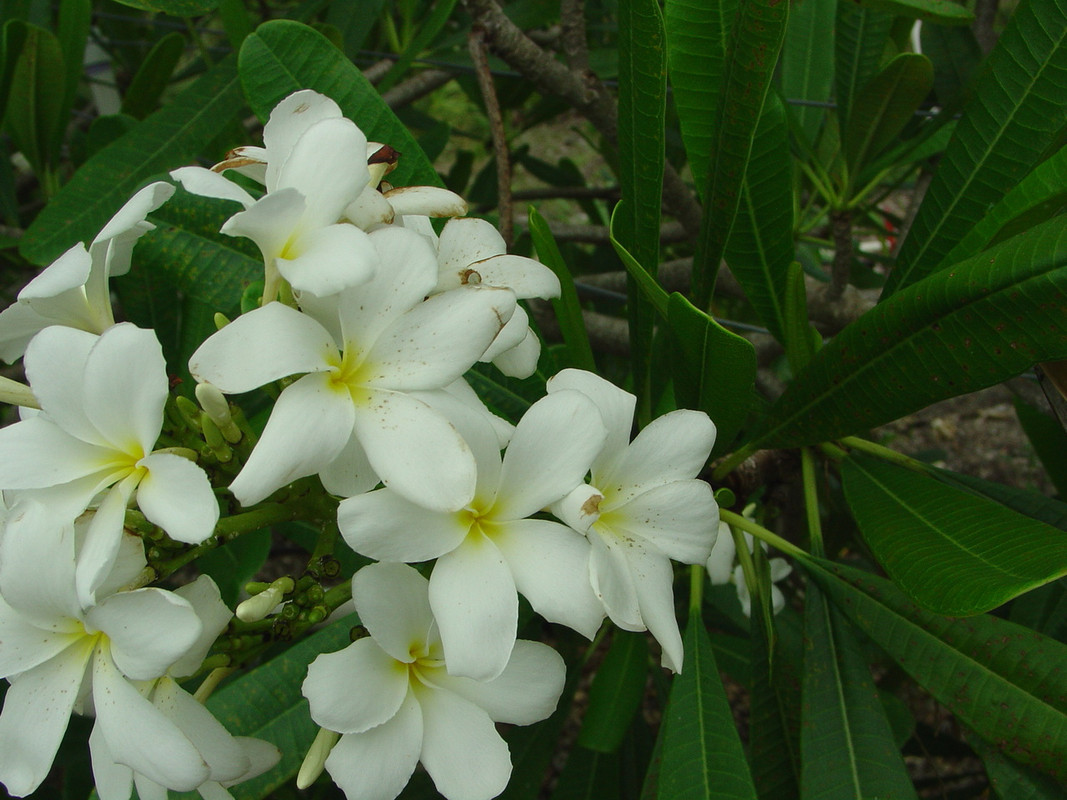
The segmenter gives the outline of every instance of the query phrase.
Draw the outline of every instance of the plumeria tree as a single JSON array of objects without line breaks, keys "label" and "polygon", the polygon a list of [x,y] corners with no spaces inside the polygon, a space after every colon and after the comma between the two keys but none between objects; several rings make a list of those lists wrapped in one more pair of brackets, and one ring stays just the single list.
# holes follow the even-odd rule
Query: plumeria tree
[{"label": "plumeria tree", "polygon": [[[59,8],[5,7],[0,96],[12,162],[47,205],[27,213],[0,184],[13,258],[34,266],[0,315],[1,397],[12,413],[0,433],[0,781],[9,796],[167,797],[528,798],[916,798],[901,749],[925,741],[894,689],[918,688],[950,711],[998,797],[1061,797],[1067,776],[1064,504],[1057,498],[948,471],[886,443],[875,428],[938,401],[1027,374],[1040,379],[1055,407],[1067,339],[1063,205],[1067,7],[1062,0],[1022,0],[983,63],[967,7],[946,1],[625,0],[610,8],[563,0],[557,12],[502,7],[494,1],[404,3],[372,13],[345,2],[277,6],[290,18],[257,21],[237,0],[132,0],[152,14],[186,16],[200,49],[188,56],[181,33],[159,37],[123,93],[86,100],[82,54],[91,35],[107,44],[115,22],[83,0]],[[449,171],[433,166],[448,134],[425,113],[392,110],[406,69],[428,48],[470,64],[493,150],[477,179],[460,147]],[[506,138],[508,105],[539,121],[562,105],[583,117],[618,182],[607,194],[586,186],[572,161],[545,162]],[[600,243],[570,244],[574,226],[515,208],[514,163],[576,198]],[[1056,488],[1067,492],[1062,426],[1020,400],[1020,417]],[[399,58],[374,84],[351,60],[375,40]],[[900,246],[889,207],[913,198]],[[83,108],[99,115],[87,132],[69,130],[67,115]],[[555,37],[526,37],[518,24],[558,23]]]}]

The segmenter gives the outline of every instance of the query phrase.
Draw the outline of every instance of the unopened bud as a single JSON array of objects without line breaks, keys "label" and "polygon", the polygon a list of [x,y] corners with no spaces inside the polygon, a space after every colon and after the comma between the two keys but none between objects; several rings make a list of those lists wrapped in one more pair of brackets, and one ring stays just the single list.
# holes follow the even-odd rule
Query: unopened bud
[{"label": "unopened bud", "polygon": [[4,377],[0,377],[0,401],[14,405],[38,409],[40,408],[39,403],[29,386],[14,380]]},{"label": "unopened bud", "polygon": [[211,419],[228,442],[235,443],[241,440],[241,432],[233,420],[228,401],[220,390],[212,384],[204,382],[197,384],[195,391],[197,399],[204,411]]},{"label": "unopened bud", "polygon": [[249,598],[238,605],[234,616],[245,622],[254,622],[264,619],[274,611],[281,603],[285,595],[293,590],[294,586],[293,580],[286,576],[274,581],[261,592]]},{"label": "unopened bud", "polygon": [[320,728],[298,772],[296,783],[298,789],[303,790],[311,786],[321,774],[324,768],[325,762],[332,749],[340,737],[339,733]]}]

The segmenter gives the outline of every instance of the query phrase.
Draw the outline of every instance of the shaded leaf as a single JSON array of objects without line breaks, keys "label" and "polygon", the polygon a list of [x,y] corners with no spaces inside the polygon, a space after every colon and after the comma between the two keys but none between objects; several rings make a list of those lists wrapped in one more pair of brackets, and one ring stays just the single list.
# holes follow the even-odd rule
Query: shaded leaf
[{"label": "shaded leaf", "polygon": [[1067,434],[1056,419],[1029,405],[1016,396],[1014,403],[1016,414],[1034,450],[1061,498],[1067,498]]},{"label": "shaded leaf", "polygon": [[589,691],[589,702],[577,743],[582,747],[604,753],[612,753],[618,750],[644,695],[649,659],[648,643],[645,634],[616,630],[609,650],[597,671]]},{"label": "shaded leaf", "polygon": [[159,100],[185,50],[185,39],[180,33],[172,32],[156,42],[144,59],[129,85],[122,102],[121,112],[142,120],[159,105]]},{"label": "shaded leaf", "polygon": [[920,31],[922,52],[934,62],[934,90],[940,105],[944,107],[961,105],[964,100],[968,86],[982,59],[982,52],[971,29],[967,27],[951,27],[935,25],[922,25]]},{"label": "shaded leaf", "polygon": [[50,31],[19,21],[11,21],[6,27],[22,27],[21,34],[11,33],[12,41],[22,39],[22,47],[12,73],[5,119],[6,127],[17,150],[21,151],[42,183],[48,182],[48,174],[58,159],[58,143],[55,134],[63,117],[63,92],[56,89],[65,85],[66,70],[59,41]]},{"label": "shaded leaf", "polygon": [[761,446],[786,447],[817,443],[866,430],[946,398],[973,391],[1005,380],[1037,363],[1067,356],[1067,330],[1063,329],[1062,308],[1067,302],[1067,229],[1054,219],[981,254],[931,276],[868,311],[822,348],[773,406],[757,435]]},{"label": "shaded leaf", "polygon": [[214,549],[197,559],[196,564],[201,573],[211,576],[220,589],[224,603],[231,608],[235,607],[246,584],[254,578],[269,556],[271,545],[271,531],[266,529],[245,534],[221,547]]},{"label": "shaded leaf", "polygon": [[1064,796],[1063,787],[1053,780],[1027,767],[1009,760],[994,747],[978,736],[971,734],[966,736],[966,741],[982,759],[986,774],[996,796],[1002,800],[1058,800]]},{"label": "shaded leaf", "polygon": [[860,5],[898,16],[921,20],[941,26],[952,26],[967,25],[974,21],[974,14],[961,4],[950,0],[860,0]]},{"label": "shaded leaf", "polygon": [[834,47],[835,64],[834,71],[838,120],[842,122],[849,118],[852,104],[862,89],[879,70],[885,45],[892,25],[893,15],[882,11],[858,6],[850,0],[838,0],[837,7]]},{"label": "shaded leaf", "polygon": [[[820,102],[825,102],[831,99],[834,74],[834,23],[837,5],[836,0],[801,0],[794,3],[790,13],[781,58],[781,71],[782,91],[786,98]],[[793,109],[808,144],[814,147],[826,112],[824,108],[804,105]]]},{"label": "shaded leaf", "polygon": [[173,16],[186,17],[202,15],[214,9],[218,4],[218,0],[117,0],[117,2],[130,7],[148,11],[161,12]]}]

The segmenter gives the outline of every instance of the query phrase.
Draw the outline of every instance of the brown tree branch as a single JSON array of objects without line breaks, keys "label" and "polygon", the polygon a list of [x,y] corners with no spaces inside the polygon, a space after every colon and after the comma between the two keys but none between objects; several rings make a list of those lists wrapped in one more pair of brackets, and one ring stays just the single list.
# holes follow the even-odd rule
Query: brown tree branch
[{"label": "brown tree branch", "polygon": [[469,32],[468,45],[489,121],[493,147],[497,170],[498,204],[499,210],[498,227],[505,244],[509,249],[513,241],[514,223],[513,219],[511,189],[511,168],[507,141],[500,107],[489,66],[484,30],[476,23]]},{"label": "brown tree branch", "polygon": [[382,94],[383,101],[391,108],[395,109],[406,105],[429,94],[454,79],[454,74],[447,71],[435,69],[426,69],[408,79],[397,84]]},{"label": "brown tree branch", "polygon": [[589,68],[585,18],[585,5],[584,0],[561,0],[560,8],[561,30],[561,43],[563,52],[572,71],[579,73],[585,73]]}]

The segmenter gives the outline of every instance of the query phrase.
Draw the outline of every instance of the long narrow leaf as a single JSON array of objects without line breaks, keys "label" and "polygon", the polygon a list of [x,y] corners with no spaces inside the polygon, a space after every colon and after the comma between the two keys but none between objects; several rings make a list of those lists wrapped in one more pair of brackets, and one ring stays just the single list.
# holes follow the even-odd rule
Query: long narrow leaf
[{"label": "long narrow leaf", "polygon": [[[831,98],[834,74],[834,23],[837,0],[802,0],[794,4],[790,14],[782,50],[781,68],[782,92],[786,98],[820,102],[826,102]],[[794,111],[809,146],[814,147],[826,113],[825,109],[815,105],[798,107]]]},{"label": "long narrow leaf", "polygon": [[858,7],[848,0],[838,0],[834,43],[835,65],[834,71],[838,120],[842,123],[848,119],[853,101],[865,85],[879,70],[885,44],[888,38],[894,15],[872,9]]},{"label": "long narrow leaf", "polygon": [[1067,107],[1061,101],[1067,90],[1067,3],[1057,0],[1028,0],[1019,5],[974,86],[955,132],[898,256],[897,263],[888,280],[883,296],[887,296],[945,265],[943,260],[955,244],[1016,184],[1025,177],[1067,124]]},{"label": "long narrow leaf", "polygon": [[1014,376],[1036,363],[1067,356],[1067,336],[1061,310],[1067,300],[1067,229],[1058,220],[1051,220],[974,258],[932,275],[867,312],[825,346],[772,407],[758,436],[760,445],[779,447],[817,443],[866,430],[946,398],[977,390]]}]

